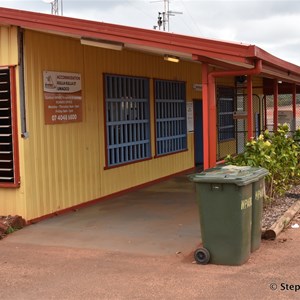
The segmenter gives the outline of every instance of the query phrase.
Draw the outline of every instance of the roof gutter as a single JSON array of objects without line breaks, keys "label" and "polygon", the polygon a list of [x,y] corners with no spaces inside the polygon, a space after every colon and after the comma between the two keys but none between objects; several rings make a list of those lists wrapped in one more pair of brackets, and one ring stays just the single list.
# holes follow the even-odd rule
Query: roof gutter
[{"label": "roof gutter", "polygon": [[262,71],[262,60],[260,59],[256,61],[254,68],[250,69],[238,70],[220,71],[214,71],[208,74],[208,78],[209,82],[215,78],[220,77],[233,76],[252,75],[256,75],[261,73]]},{"label": "roof gutter", "polygon": [[248,75],[247,86],[248,114],[247,118],[248,128],[248,139],[252,134],[253,130],[252,111],[252,80],[251,76],[259,74],[262,72],[262,60],[260,59],[255,62],[254,68],[250,69],[240,70],[218,71],[214,71],[208,74],[207,80],[208,86],[208,95],[203,95],[203,101],[206,97],[208,104],[208,115],[209,117],[207,129],[209,130],[203,133],[208,136],[203,140],[209,140],[209,146],[208,153],[204,153],[204,157],[209,158],[204,167],[213,167],[216,165],[217,151],[216,147],[217,143],[217,131],[216,124],[217,126],[216,94],[216,90],[215,79],[219,77],[236,76]]}]

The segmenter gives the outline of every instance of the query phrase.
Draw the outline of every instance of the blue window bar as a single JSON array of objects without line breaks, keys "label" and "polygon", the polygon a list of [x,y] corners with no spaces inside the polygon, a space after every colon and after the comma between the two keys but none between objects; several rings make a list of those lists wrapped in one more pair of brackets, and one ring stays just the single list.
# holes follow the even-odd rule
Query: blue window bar
[{"label": "blue window bar", "polygon": [[106,130],[107,152],[107,163],[109,167],[145,159],[150,158],[150,137],[149,114],[149,84],[148,79],[143,78],[113,75],[105,75],[105,93],[106,115]]},{"label": "blue window bar", "polygon": [[155,95],[156,129],[156,156],[163,155],[182,151],[187,149],[187,138],[186,115],[186,92],[185,83],[181,82],[164,80],[155,80]]}]

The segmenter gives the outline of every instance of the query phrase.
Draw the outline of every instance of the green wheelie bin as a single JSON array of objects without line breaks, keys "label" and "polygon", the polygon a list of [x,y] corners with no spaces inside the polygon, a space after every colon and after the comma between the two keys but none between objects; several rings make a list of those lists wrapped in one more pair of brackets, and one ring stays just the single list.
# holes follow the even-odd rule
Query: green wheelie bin
[{"label": "green wheelie bin", "polygon": [[252,229],[252,215],[253,183],[258,181],[259,176],[261,173],[258,168],[233,166],[222,166],[207,170],[199,174],[194,174],[189,178],[196,183],[196,195],[199,211],[201,232],[203,247],[196,250],[194,256],[197,262],[201,264],[212,263],[226,265],[240,265],[244,263],[249,259],[251,251]]},{"label": "green wheelie bin", "polygon": [[252,193],[253,197],[252,206],[252,218],[251,241],[251,252],[253,252],[260,248],[261,242],[262,217],[263,213],[263,202],[265,195],[265,176],[267,176],[269,172],[263,168],[252,168],[255,172],[257,176],[257,181],[253,182],[252,187],[253,192]]}]

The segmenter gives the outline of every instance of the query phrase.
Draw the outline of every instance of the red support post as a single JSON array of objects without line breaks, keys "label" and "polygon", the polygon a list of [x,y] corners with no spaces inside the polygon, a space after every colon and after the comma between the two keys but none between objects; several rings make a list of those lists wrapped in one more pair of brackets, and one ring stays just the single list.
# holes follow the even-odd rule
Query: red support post
[{"label": "red support post", "polygon": [[213,76],[208,76],[208,83],[209,105],[209,167],[211,168],[216,166],[217,156],[217,118],[216,113],[217,115],[216,102],[216,96],[215,77]]},{"label": "red support post", "polygon": [[208,64],[203,62],[202,67],[202,95],[203,115],[203,164],[204,170],[208,169],[210,164],[209,161],[210,161],[209,156],[210,156],[209,147],[209,109],[208,102],[209,104],[208,98],[209,100],[208,89]]}]

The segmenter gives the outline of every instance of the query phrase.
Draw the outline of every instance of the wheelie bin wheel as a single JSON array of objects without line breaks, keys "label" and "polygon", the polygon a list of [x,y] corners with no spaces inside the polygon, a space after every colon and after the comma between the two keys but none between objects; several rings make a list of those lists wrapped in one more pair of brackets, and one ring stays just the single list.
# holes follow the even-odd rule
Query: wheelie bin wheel
[{"label": "wheelie bin wheel", "polygon": [[208,263],[210,259],[210,255],[209,251],[205,248],[199,248],[197,249],[196,249],[194,253],[194,257],[197,263],[199,264],[203,264],[203,265]]}]

